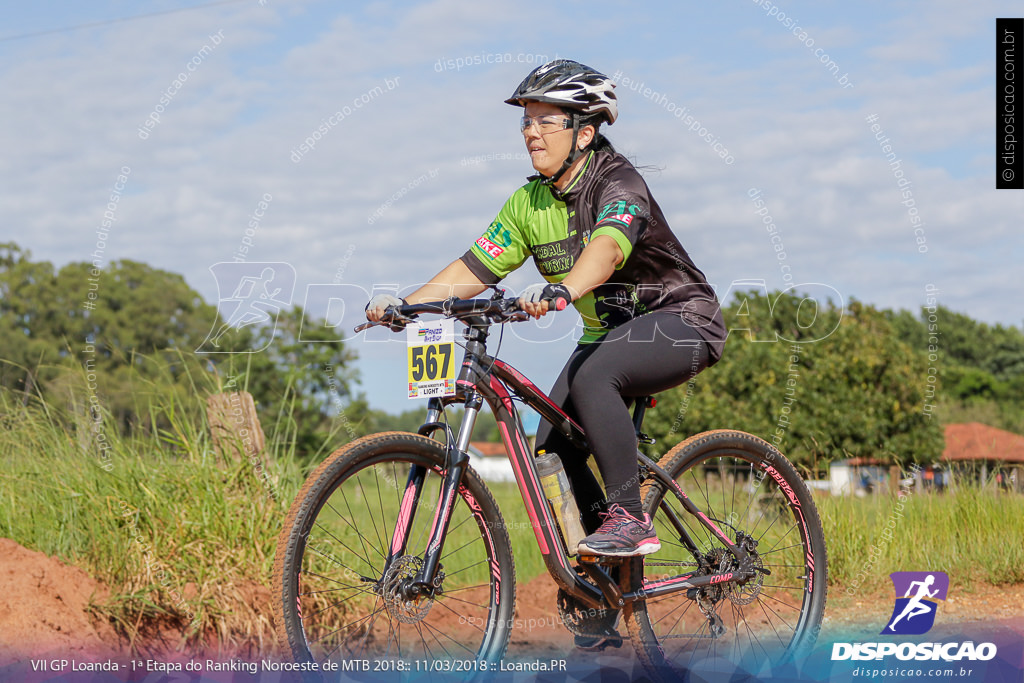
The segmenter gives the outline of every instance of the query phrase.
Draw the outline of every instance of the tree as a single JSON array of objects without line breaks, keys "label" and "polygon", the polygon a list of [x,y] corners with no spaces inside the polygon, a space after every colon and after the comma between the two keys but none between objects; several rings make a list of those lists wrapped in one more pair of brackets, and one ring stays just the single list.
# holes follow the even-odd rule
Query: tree
[{"label": "tree", "polygon": [[300,306],[295,306],[290,310],[280,312],[275,324],[257,328],[248,342],[248,347],[265,350],[256,353],[234,354],[230,357],[227,373],[240,372],[237,382],[254,395],[259,411],[281,429],[283,438],[292,443],[297,453],[309,455],[320,453],[334,435],[340,433],[345,440],[353,439],[366,417],[368,409],[363,400],[353,395],[350,389],[357,378],[352,367],[357,355],[335,339],[335,333],[324,326],[320,320],[309,318]]},{"label": "tree", "polygon": [[[31,254],[12,243],[0,244],[0,345],[4,362],[0,363],[0,387],[21,391],[30,396],[39,383],[47,381],[53,374],[44,369],[61,359],[62,351],[55,329],[61,325],[63,318],[56,291],[57,285],[52,265],[48,263],[32,263]],[[45,376],[39,376],[40,367],[45,372]]]},{"label": "tree", "polygon": [[326,329],[306,320],[300,307],[281,313],[275,325],[231,330],[222,339],[222,348],[233,353],[195,354],[209,333],[224,324],[217,311],[186,283],[183,276],[129,260],[116,261],[101,269],[90,263],[70,263],[56,272],[49,262],[32,262],[30,253],[13,244],[0,245],[0,341],[4,362],[0,363],[0,387],[21,392],[27,398],[39,394],[68,405],[73,414],[84,412],[90,395],[95,395],[123,432],[160,428],[160,411],[169,406],[191,405],[198,412],[196,394],[219,388],[247,388],[257,400],[262,420],[271,426],[281,420],[283,435],[301,451],[318,450],[323,433],[329,432],[330,401],[351,401],[350,387],[355,378],[351,366],[355,356],[339,342],[326,342]]},{"label": "tree", "polygon": [[808,300],[790,293],[739,293],[723,311],[731,331],[721,361],[690,383],[662,394],[647,427],[668,448],[686,435],[712,429],[735,428],[754,433],[777,445],[795,463],[807,470],[820,470],[832,459],[863,456],[903,462],[935,460],[942,452],[942,430],[924,407],[928,385],[927,357],[899,340],[885,315],[854,300],[845,312],[831,303],[817,306],[812,317]]},{"label": "tree", "polygon": [[916,349],[927,350],[942,379],[944,389],[939,399],[939,412],[943,423],[977,421],[1024,434],[1024,332],[1015,327],[991,326],[937,304],[933,306],[922,307],[918,316],[906,311],[895,313],[886,312],[900,339]]}]

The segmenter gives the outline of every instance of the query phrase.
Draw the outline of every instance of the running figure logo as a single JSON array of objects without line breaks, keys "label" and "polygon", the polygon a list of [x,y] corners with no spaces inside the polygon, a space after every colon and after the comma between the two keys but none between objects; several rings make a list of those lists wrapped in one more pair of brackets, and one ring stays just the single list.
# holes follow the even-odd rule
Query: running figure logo
[{"label": "running figure logo", "polygon": [[895,572],[890,575],[896,592],[895,606],[888,624],[881,633],[888,634],[917,635],[924,634],[932,628],[937,610],[938,602],[946,599],[949,585],[948,575],[942,572]]},{"label": "running figure logo", "polygon": [[[218,306],[221,322],[217,324],[197,350],[200,353],[223,353],[232,351],[221,348],[222,337],[230,330],[255,325],[276,325],[280,311],[290,305],[295,281],[295,270],[289,263],[256,263],[222,262],[209,267],[218,285]],[[254,349],[247,352],[256,352],[264,349]],[[230,292],[230,296],[225,296],[225,292]]]}]

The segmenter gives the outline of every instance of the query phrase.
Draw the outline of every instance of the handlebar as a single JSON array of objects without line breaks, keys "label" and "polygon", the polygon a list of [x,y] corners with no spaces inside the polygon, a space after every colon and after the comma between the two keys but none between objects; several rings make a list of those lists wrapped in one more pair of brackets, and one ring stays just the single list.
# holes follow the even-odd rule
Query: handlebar
[{"label": "handlebar", "polygon": [[[429,313],[439,314],[451,318],[462,319],[470,317],[486,317],[492,322],[501,322],[525,320],[529,317],[520,307],[518,298],[507,298],[496,296],[489,299],[459,299],[454,297],[441,301],[408,304],[386,307],[384,316],[380,322],[365,322],[353,328],[357,333],[378,325],[388,326],[394,331],[398,331],[420,314]],[[544,298],[556,311],[563,311],[569,302],[563,297]]]}]

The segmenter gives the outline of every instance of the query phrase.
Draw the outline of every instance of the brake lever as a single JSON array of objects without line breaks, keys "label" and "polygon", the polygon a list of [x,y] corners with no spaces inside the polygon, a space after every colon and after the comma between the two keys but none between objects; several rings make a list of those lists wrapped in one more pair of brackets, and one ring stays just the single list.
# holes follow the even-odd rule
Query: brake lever
[{"label": "brake lever", "polygon": [[370,328],[377,326],[381,326],[386,327],[393,332],[399,332],[404,330],[409,322],[413,322],[413,318],[405,318],[401,319],[396,319],[388,321],[368,322],[360,324],[354,328],[354,332],[358,333]]},{"label": "brake lever", "polygon": [[[512,299],[506,299],[501,306],[501,312],[491,318],[496,322],[504,323],[507,322],[515,322],[528,320],[530,316],[524,311],[518,307],[518,300]],[[500,290],[503,294],[505,290]]]},{"label": "brake lever", "polygon": [[390,312],[390,314],[386,313],[386,317],[377,322],[369,321],[359,325],[354,328],[354,332],[358,333],[375,326],[383,326],[387,327],[393,332],[399,332],[403,330],[409,322],[413,322],[416,316],[409,317],[400,315],[390,306],[385,310]]}]

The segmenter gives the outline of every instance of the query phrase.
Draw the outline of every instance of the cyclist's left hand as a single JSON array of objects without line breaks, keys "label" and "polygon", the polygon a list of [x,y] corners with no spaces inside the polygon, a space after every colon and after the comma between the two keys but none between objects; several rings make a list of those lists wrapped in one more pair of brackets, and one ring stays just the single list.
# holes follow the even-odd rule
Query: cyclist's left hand
[{"label": "cyclist's left hand", "polygon": [[519,301],[520,307],[529,315],[535,318],[539,318],[555,307],[553,303],[559,299],[564,299],[567,304],[572,302],[572,296],[568,288],[561,284],[539,283],[528,287],[520,294]]}]

